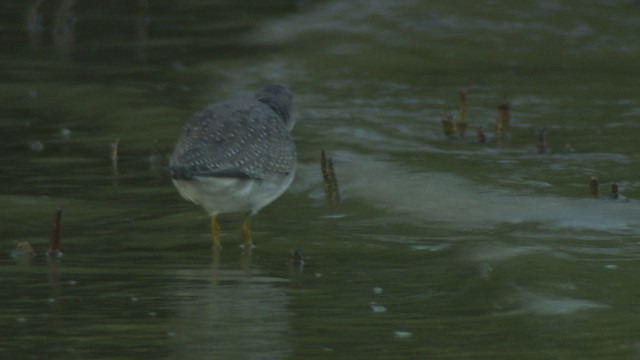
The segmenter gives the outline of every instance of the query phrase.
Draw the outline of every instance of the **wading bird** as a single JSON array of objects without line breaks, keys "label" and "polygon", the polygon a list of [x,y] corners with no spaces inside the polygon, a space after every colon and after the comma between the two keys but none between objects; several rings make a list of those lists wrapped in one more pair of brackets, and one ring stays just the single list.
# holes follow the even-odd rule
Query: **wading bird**
[{"label": "wading bird", "polygon": [[295,144],[290,133],[296,121],[292,109],[292,94],[285,86],[269,84],[257,91],[253,99],[233,100],[212,104],[196,114],[185,123],[170,160],[170,170],[173,183],[182,197],[203,207],[211,217],[211,235],[214,248],[220,249],[219,227],[216,217],[221,213],[244,212],[245,216],[241,231],[244,248],[249,249],[253,246],[250,231],[250,217],[283,194],[293,181],[297,165]]}]

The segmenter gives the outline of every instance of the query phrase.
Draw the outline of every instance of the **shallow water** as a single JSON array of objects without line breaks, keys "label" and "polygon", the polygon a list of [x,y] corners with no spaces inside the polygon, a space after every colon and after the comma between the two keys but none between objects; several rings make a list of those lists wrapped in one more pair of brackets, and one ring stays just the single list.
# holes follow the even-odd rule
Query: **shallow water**
[{"label": "shallow water", "polygon": [[[612,359],[640,357],[638,298],[640,191],[637,173],[640,102],[637,91],[640,22],[638,1],[539,1],[518,3],[449,1],[436,4],[407,0],[244,3],[166,0],[129,2],[6,1],[1,5],[0,96],[1,227],[0,358],[378,359],[405,358],[506,359]],[[300,163],[296,179],[288,192],[253,219],[255,248],[249,257],[240,250],[240,217],[231,215],[221,218],[223,251],[212,255],[206,213],[178,196],[153,149],[171,149],[184,120],[208,102],[248,95],[266,82],[283,82],[294,92],[298,122],[294,132]],[[440,121],[444,110],[455,116],[460,89],[468,90],[468,132],[466,140],[446,140]],[[319,166],[321,148],[334,159],[343,204],[336,213],[326,206]],[[511,102],[510,142],[499,146],[494,135],[496,108],[506,94]],[[53,213],[63,207],[62,259],[46,258]],[[32,261],[15,260],[10,254],[19,241],[30,241],[38,254]],[[533,129],[547,128],[547,153],[538,154]],[[300,248],[306,260],[302,269],[290,265],[289,251]],[[589,198],[587,184],[593,175],[600,180],[600,198]],[[110,158],[111,144],[119,138],[117,174]],[[477,144],[475,130],[482,126],[490,141]],[[610,199],[611,183],[619,184],[623,199]]]}]

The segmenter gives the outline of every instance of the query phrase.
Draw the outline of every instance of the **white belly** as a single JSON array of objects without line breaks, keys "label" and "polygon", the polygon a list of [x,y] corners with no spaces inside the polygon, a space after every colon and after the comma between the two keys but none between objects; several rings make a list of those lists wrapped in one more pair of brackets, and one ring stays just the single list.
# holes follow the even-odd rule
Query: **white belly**
[{"label": "white belly", "polygon": [[174,185],[183,197],[201,206],[212,216],[222,213],[239,212],[248,212],[255,213],[272,202],[284,193],[294,180],[295,170],[286,175],[272,175],[261,180],[251,179],[222,178],[210,177],[191,180],[173,180]]}]

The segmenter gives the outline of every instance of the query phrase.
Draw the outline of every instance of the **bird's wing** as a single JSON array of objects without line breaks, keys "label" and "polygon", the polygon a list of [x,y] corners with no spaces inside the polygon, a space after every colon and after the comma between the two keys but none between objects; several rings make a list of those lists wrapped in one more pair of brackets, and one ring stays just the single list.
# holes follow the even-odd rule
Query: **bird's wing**
[{"label": "bird's wing", "polygon": [[271,173],[286,173],[292,170],[295,165],[296,153],[294,143],[282,120],[267,106],[256,101],[242,101],[215,104],[194,115],[185,125],[171,160],[171,168],[174,178],[186,179],[206,176],[248,178],[262,178]]}]

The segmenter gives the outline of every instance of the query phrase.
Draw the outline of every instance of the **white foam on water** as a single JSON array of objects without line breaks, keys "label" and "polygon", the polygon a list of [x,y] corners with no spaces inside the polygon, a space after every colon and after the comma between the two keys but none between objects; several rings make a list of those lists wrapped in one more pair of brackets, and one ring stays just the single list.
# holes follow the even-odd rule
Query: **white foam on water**
[{"label": "white foam on water", "polygon": [[340,185],[346,196],[353,196],[368,202],[373,206],[420,221],[452,223],[458,228],[476,228],[508,223],[516,224],[527,222],[536,223],[543,227],[554,229],[562,228],[628,232],[639,233],[640,204],[633,202],[617,202],[606,199],[572,198],[557,196],[536,196],[516,194],[482,185],[451,174],[428,172],[421,173],[407,170],[388,162],[375,160],[367,157],[344,152],[339,154],[337,163]]}]

